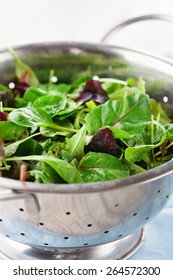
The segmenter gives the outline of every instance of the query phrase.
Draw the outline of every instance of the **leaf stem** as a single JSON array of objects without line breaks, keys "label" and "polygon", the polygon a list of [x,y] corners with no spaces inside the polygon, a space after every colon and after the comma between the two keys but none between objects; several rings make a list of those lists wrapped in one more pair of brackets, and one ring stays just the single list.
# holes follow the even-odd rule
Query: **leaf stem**
[{"label": "leaf stem", "polygon": [[154,118],[152,114],[151,116],[151,144],[155,143],[154,142]]},{"label": "leaf stem", "polygon": [[38,125],[41,127],[46,127],[54,129],[61,131],[70,132],[74,133],[78,132],[78,130],[73,128],[63,127],[54,123],[45,123]]},{"label": "leaf stem", "polygon": [[14,110],[15,110],[15,108],[5,107],[3,107],[3,111],[10,112]]},{"label": "leaf stem", "polygon": [[[173,142],[172,142],[164,148],[167,150],[168,149],[172,146],[173,146]],[[159,151],[155,154],[155,157],[159,156],[159,155],[163,152]]]}]

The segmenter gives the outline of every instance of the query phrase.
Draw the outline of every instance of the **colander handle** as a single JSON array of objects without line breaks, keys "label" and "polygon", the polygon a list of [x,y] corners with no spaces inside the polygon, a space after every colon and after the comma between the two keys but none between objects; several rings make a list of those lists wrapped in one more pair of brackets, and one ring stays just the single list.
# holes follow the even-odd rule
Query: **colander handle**
[{"label": "colander handle", "polygon": [[172,15],[156,14],[151,14],[149,15],[145,15],[128,19],[115,26],[108,31],[101,40],[100,42],[102,43],[106,43],[111,36],[116,34],[118,32],[125,28],[125,27],[137,22],[151,20],[159,20],[163,21],[172,22],[173,24],[173,17]]}]

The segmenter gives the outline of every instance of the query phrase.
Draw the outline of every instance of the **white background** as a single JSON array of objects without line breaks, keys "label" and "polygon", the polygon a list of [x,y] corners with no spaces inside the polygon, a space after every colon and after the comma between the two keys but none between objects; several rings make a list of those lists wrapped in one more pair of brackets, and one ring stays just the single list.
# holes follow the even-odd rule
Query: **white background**
[{"label": "white background", "polygon": [[138,0],[27,0],[0,0],[0,49],[6,47],[33,42],[46,41],[77,41],[98,42],[108,30],[118,23],[128,18],[145,14],[161,13],[166,14],[173,14],[173,0],[146,0],[142,1]]}]

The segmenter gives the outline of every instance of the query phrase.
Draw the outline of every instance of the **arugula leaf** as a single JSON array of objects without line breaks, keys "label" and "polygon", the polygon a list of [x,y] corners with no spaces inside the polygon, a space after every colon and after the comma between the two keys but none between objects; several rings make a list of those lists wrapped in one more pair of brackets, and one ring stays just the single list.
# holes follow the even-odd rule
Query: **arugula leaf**
[{"label": "arugula leaf", "polygon": [[137,145],[133,147],[128,147],[125,151],[125,159],[131,162],[134,162],[139,161],[144,158],[144,156],[148,154],[149,152],[155,148],[156,148],[163,144],[166,139],[167,135],[166,133],[162,135],[160,142],[156,144],[146,145]]}]

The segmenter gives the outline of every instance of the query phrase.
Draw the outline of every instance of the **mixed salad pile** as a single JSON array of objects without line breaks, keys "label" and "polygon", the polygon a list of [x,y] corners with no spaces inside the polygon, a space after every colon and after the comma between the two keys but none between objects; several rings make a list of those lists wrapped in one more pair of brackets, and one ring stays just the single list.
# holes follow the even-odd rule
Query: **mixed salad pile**
[{"label": "mixed salad pile", "polygon": [[58,83],[52,69],[47,83],[42,84],[31,69],[17,57],[13,50],[10,50],[16,65],[16,71],[17,83],[8,85],[0,85],[0,175],[6,177],[44,183],[76,183],[106,181],[124,177],[143,172],[158,166],[172,159],[173,149],[173,124],[159,103],[146,94],[145,83],[140,76],[138,81],[131,78],[125,81],[114,78],[83,77],[70,84]]}]

